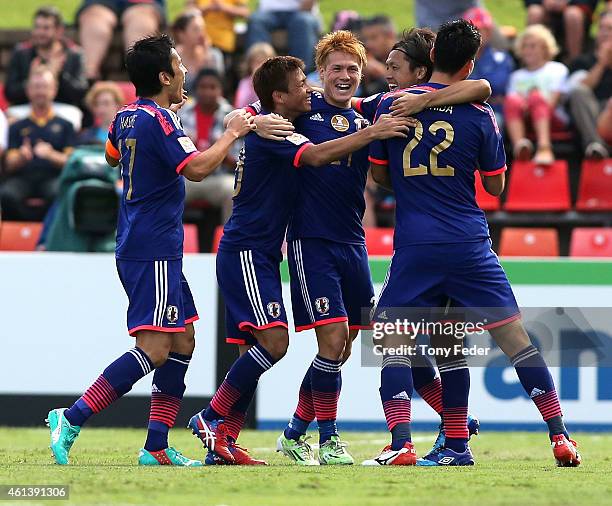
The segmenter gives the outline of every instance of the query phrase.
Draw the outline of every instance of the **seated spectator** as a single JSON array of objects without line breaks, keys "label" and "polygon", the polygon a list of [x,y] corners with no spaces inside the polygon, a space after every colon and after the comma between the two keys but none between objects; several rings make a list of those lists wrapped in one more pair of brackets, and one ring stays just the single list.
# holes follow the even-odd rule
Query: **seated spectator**
[{"label": "seated spectator", "polygon": [[545,24],[556,34],[558,40],[563,41],[564,54],[566,61],[572,61],[581,54],[586,36],[589,31],[592,18],[599,0],[524,0],[527,11],[527,24]]},{"label": "seated spectator", "polygon": [[490,44],[494,26],[493,20],[488,11],[480,7],[475,7],[467,11],[463,17],[474,24],[480,31],[482,38],[482,43],[476,57],[474,69],[469,79],[487,79],[491,85],[492,93],[488,101],[495,113],[499,126],[503,128],[503,101],[505,97],[510,75],[514,69],[514,63],[512,57],[508,52],[495,49]]},{"label": "seated spectator", "polygon": [[[15,122],[9,126],[9,141],[5,169],[8,176],[0,188],[0,199],[7,219],[22,220],[36,220],[42,218],[46,209],[53,200],[57,190],[57,179],[67,159],[74,140],[74,131],[71,123],[55,115],[52,107],[53,99],[58,90],[54,72],[43,66],[37,66],[32,71],[27,81],[26,92],[32,107],[32,113],[30,117]],[[42,199],[42,206],[34,210],[30,208],[27,201],[31,198]]]},{"label": "seated spectator", "polygon": [[552,34],[544,25],[531,25],[516,39],[515,52],[524,66],[511,74],[507,95],[504,102],[504,114],[506,122],[506,128],[512,144],[515,158],[523,160],[530,159],[533,153],[533,145],[527,138],[528,129],[533,129],[537,142],[537,150],[534,161],[539,164],[549,164],[555,161],[551,145],[551,129],[562,130],[567,126],[567,118],[559,105],[568,70],[564,64],[551,60],[558,52],[558,47]]},{"label": "seated spectator", "polygon": [[213,46],[218,48],[226,54],[230,54],[234,52],[236,47],[236,34],[234,28],[234,21],[238,18],[248,18],[250,11],[248,5],[248,0],[195,0],[190,4],[200,9],[205,21],[207,33]]},{"label": "seated spectator", "polygon": [[241,108],[258,100],[258,98],[254,90],[252,78],[254,73],[260,65],[270,58],[276,56],[276,52],[272,46],[264,41],[251,46],[247,52],[245,60],[247,73],[240,81],[236,91],[234,104],[236,108]]},{"label": "seated spectator", "polygon": [[612,145],[612,99],[609,99],[606,107],[599,117],[597,126],[598,130],[598,133],[601,137],[604,140],[610,145]]},{"label": "seated spectator", "polygon": [[111,42],[114,31],[120,23],[122,28],[123,42],[126,49],[136,41],[159,30],[165,23],[165,0],[84,0],[76,14],[79,30],[79,38],[85,57],[85,69],[86,77],[90,80],[98,80],[102,77],[101,68]]},{"label": "seated spectator", "polygon": [[[232,105],[222,96],[222,82],[220,74],[213,69],[205,69],[200,71],[196,77],[194,85],[195,101],[188,103],[179,110],[179,116],[182,122],[185,133],[190,136],[199,151],[205,150],[217,141],[224,132],[223,121],[226,115],[233,110]],[[221,209],[223,224],[230,217],[232,209],[232,199],[234,188],[234,169],[243,143],[236,141],[223,163],[218,167],[214,173],[200,182],[194,182],[186,180],[186,204],[199,200],[204,200],[212,205]]]},{"label": "seated spectator", "polygon": [[596,128],[597,120],[612,95],[612,10],[601,14],[597,36],[595,52],[587,52],[574,61],[571,66],[569,101],[571,113],[576,127],[580,134],[585,155],[588,158],[605,158],[609,155],[604,141],[598,133]]},{"label": "seated spectator", "polygon": [[88,87],[84,69],[83,56],[80,48],[64,36],[64,28],[62,18],[58,9],[54,7],[39,7],[34,15],[32,32],[30,40],[17,45],[13,52],[8,66],[4,92],[7,99],[13,105],[27,103],[28,99],[25,88],[28,76],[33,68],[43,65],[53,72],[59,84],[56,101],[80,106]]},{"label": "seated spectator", "polygon": [[306,66],[306,74],[314,69],[314,48],[317,42],[320,30],[319,21],[312,12],[317,0],[259,0],[259,8],[250,16],[247,37],[247,48],[258,42],[271,42],[271,32],[277,30],[286,30],[288,34],[288,53],[303,60]]},{"label": "seated spectator", "polygon": [[195,77],[202,68],[214,68],[219,74],[223,75],[224,71],[224,66],[223,55],[219,49],[211,46],[210,41],[206,33],[206,28],[204,19],[198,10],[190,10],[178,16],[173,24],[172,28],[176,43],[176,48],[181,56],[183,64],[187,69],[187,73],[185,81],[185,89],[191,94]]},{"label": "seated spectator", "polygon": [[361,37],[368,53],[368,59],[367,64],[364,69],[364,95],[370,95],[388,91],[388,85],[385,78],[386,74],[386,61],[389,54],[397,40],[397,33],[394,25],[391,19],[387,16],[377,16],[365,20],[361,26]]},{"label": "seated spectator", "polygon": [[85,103],[92,115],[93,119],[93,125],[79,133],[75,145],[105,145],[108,136],[109,126],[114,117],[117,112],[125,102],[124,96],[121,90],[114,82],[106,81],[99,81],[93,85],[85,98]]}]

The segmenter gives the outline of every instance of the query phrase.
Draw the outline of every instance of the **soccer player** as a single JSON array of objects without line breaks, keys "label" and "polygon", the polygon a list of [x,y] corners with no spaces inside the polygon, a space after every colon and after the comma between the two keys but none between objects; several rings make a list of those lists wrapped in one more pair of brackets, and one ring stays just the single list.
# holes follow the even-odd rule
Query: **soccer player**
[{"label": "soccer player", "polygon": [[[538,408],[548,426],[557,465],[578,466],[580,457],[564,426],[557,394],[550,373],[539,352],[532,344],[520,320],[520,313],[509,283],[495,253],[491,249],[488,228],[484,214],[475,203],[474,168],[478,166],[486,191],[497,196],[503,191],[506,165],[502,139],[492,109],[487,104],[466,104],[426,110],[415,116],[419,123],[410,139],[374,142],[369,150],[374,180],[395,190],[397,202],[394,244],[395,252],[389,269],[387,281],[374,314],[374,321],[383,321],[387,308],[441,308],[450,298],[455,307],[470,309],[487,328],[502,350],[510,357],[521,383]],[[381,375],[381,400],[392,435],[392,443],[373,459],[363,465],[414,465],[417,461],[410,433],[410,398],[413,388],[411,375],[404,372],[411,367],[410,356],[400,356],[383,364]],[[443,418],[446,435],[445,446],[419,460],[420,465],[474,465],[474,460],[467,443],[468,431],[466,424],[469,382],[466,360],[459,358],[440,371],[443,388]],[[478,30],[464,19],[441,25],[432,52],[434,71],[430,83],[414,89],[416,94],[440,88],[469,77],[481,39]],[[380,105],[379,114],[389,111],[392,98],[386,98]]]},{"label": "soccer player", "polygon": [[[314,145],[306,136],[295,133],[279,141],[264,139],[254,132],[246,136],[245,145],[236,168],[233,212],[224,229],[217,257],[217,279],[226,304],[226,324],[228,341],[242,346],[242,353],[232,366],[208,407],[191,418],[189,426],[209,450],[207,463],[257,465],[266,463],[253,458],[235,442],[246,410],[254,394],[260,376],[283,357],[288,347],[287,317],[283,303],[280,275],[281,247],[298,192],[298,174],[307,165],[314,168],[328,163],[366,146],[375,139],[406,135],[408,120],[387,115],[380,122],[380,126],[364,129],[342,138]],[[294,57],[275,57],[267,60],[254,74],[254,88],[260,100],[263,114],[274,113],[292,121],[311,109],[311,90],[307,84],[303,63]]]},{"label": "soccer player", "polygon": [[123,190],[118,221],[116,259],[118,274],[129,300],[127,320],[129,334],[135,338],[136,345],[110,364],[72,407],[50,410],[48,419],[51,435],[51,450],[57,464],[68,464],[68,454],[87,419],[130,391],[134,383],[154,370],[150,414],[147,438],[138,460],[140,465],[202,466],[200,461],[188,459],[168,444],[168,431],[174,424],[185,388],[184,379],[195,344],[193,323],[198,317],[188,284],[182,272],[183,234],[182,220],[185,194],[184,177],[198,182],[214,171],[226,156],[233,142],[250,131],[251,123],[247,114],[237,115],[217,142],[201,154],[183,131],[175,111],[183,102],[186,70],[169,36],[161,35],[138,40],[126,53],[126,68],[140,98],[119,111],[110,126],[105,157],[111,166],[120,166],[123,180]]},{"label": "soccer player", "polygon": [[[412,86],[428,82],[433,72],[433,63],[430,57],[436,35],[429,28],[415,28],[403,33],[402,38],[393,46],[386,61],[386,78],[391,92],[403,90]],[[464,80],[450,84],[448,87],[421,94],[398,92],[391,108],[394,114],[408,116],[419,112],[427,107],[431,107],[460,104],[475,101],[485,101],[490,95],[491,89],[487,80]],[[412,376],[414,388],[431,408],[442,418],[442,384],[430,359],[424,355],[413,356]],[[379,93],[366,98],[352,98],[352,106],[372,123],[379,105],[387,94]],[[468,413],[468,430],[470,436],[479,433],[479,420]],[[433,447],[432,451],[444,445],[445,437],[443,423],[440,423],[439,432]]]}]

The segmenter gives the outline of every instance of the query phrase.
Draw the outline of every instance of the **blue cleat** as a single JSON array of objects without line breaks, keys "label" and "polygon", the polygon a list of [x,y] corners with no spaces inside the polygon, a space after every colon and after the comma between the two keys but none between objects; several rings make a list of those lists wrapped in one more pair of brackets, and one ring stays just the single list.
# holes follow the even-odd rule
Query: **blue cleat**
[{"label": "blue cleat", "polygon": [[[432,448],[428,454],[423,458],[427,458],[431,454],[438,452],[440,449],[444,448],[445,442],[445,434],[442,422],[439,427],[439,432],[437,437]],[[468,440],[471,439],[471,436],[479,434],[480,423],[478,419],[472,414],[468,413],[467,420],[467,425],[469,433],[469,437]]]},{"label": "blue cleat", "polygon": [[469,447],[467,447],[465,451],[461,453],[459,453],[447,448],[441,448],[435,452],[431,452],[426,456],[417,460],[416,465],[419,466],[471,466],[475,464],[473,456]]}]

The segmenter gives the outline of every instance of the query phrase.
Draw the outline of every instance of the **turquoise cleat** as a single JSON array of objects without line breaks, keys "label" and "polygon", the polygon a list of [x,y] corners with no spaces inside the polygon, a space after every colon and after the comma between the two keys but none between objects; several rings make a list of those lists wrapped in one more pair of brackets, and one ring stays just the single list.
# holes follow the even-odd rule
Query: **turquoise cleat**
[{"label": "turquoise cleat", "polygon": [[[442,449],[444,448],[445,442],[445,433],[442,422],[439,426],[439,432],[437,437],[432,448],[424,458],[426,458],[430,455],[438,453]],[[471,439],[471,436],[479,434],[480,427],[480,423],[478,419],[473,414],[468,413],[467,420],[467,426],[469,434],[469,439]]]},{"label": "turquoise cleat", "polygon": [[56,463],[60,465],[68,465],[69,461],[68,457],[71,448],[77,436],[79,435],[81,427],[71,425],[64,415],[66,408],[60,408],[49,411],[46,422],[50,430],[50,448]]},{"label": "turquoise cleat", "polygon": [[187,467],[203,467],[202,461],[189,459],[172,447],[167,448],[162,450],[150,452],[142,448],[139,453],[138,464],[144,466],[148,466],[169,465]]}]

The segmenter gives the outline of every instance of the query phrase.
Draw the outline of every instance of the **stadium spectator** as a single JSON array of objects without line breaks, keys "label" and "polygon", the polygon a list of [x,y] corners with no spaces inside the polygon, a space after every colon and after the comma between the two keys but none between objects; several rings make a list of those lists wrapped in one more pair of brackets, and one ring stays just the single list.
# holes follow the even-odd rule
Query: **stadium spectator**
[{"label": "stadium spectator", "polygon": [[[55,196],[57,189],[57,178],[68,157],[74,138],[74,131],[71,123],[55,115],[52,107],[53,99],[57,91],[57,81],[53,71],[43,66],[37,66],[31,72],[26,85],[26,92],[31,103],[31,116],[11,124],[9,128],[9,141],[5,167],[8,177],[0,188],[0,200],[5,213],[5,218],[19,220],[33,220],[40,219]],[[43,205],[35,209],[31,209],[27,200],[31,198],[41,199]]]},{"label": "stadium spectator", "polygon": [[317,42],[320,30],[319,22],[313,11],[316,6],[316,0],[259,0],[258,9],[250,16],[247,37],[247,48],[258,42],[271,42],[271,32],[277,30],[286,30],[288,34],[288,50],[290,55],[300,58],[306,65],[306,73],[314,70],[314,47]]},{"label": "stadium spectator", "polygon": [[31,70],[43,65],[53,72],[59,84],[56,101],[79,106],[87,90],[88,86],[84,71],[83,55],[81,49],[68,39],[64,37],[64,29],[62,17],[57,7],[44,6],[37,9],[33,18],[33,26],[30,40],[16,46],[6,70],[5,95],[10,104],[23,104],[28,102],[26,90],[26,81]]},{"label": "stadium spectator", "polygon": [[365,20],[361,27],[361,37],[366,48],[368,56],[368,62],[364,69],[364,76],[365,80],[364,91],[366,95],[371,95],[376,93],[388,91],[388,85],[385,78],[386,74],[386,61],[389,54],[397,40],[397,32],[392,20],[387,16],[381,15]]},{"label": "stadium spectator", "polygon": [[158,31],[165,22],[166,9],[164,0],[83,0],[76,16],[79,28],[79,38],[85,57],[85,69],[86,77],[90,80],[98,80],[102,77],[101,68],[111,42],[115,28],[121,23],[124,47],[128,48],[136,41]]},{"label": "stadium spectator", "polygon": [[[225,116],[233,110],[232,106],[223,96],[222,80],[220,74],[213,69],[206,68],[201,70],[196,77],[194,85],[195,101],[187,104],[180,109],[179,113],[185,133],[192,139],[198,150],[204,151],[214,144],[224,133],[223,121]],[[221,209],[223,224],[230,217],[232,209],[232,199],[234,188],[234,169],[243,142],[236,141],[223,162],[212,174],[199,183],[186,180],[186,203],[204,200],[213,206]]]},{"label": "stadium spectator", "polygon": [[585,38],[589,31],[592,18],[599,0],[524,0],[527,11],[527,24],[545,24],[553,31],[558,40],[562,41],[566,60],[571,61],[580,55],[583,50]]},{"label": "stadium spectator", "polygon": [[481,31],[482,43],[477,55],[473,71],[469,79],[487,79],[491,85],[492,93],[488,101],[495,112],[500,128],[503,124],[503,103],[506,93],[510,76],[514,68],[514,63],[511,55],[506,51],[496,49],[490,44],[493,33],[494,25],[493,19],[488,11],[480,7],[475,7],[467,10],[463,17],[474,24]]},{"label": "stadium spectator", "polygon": [[206,27],[204,19],[198,10],[193,9],[180,14],[173,24],[172,28],[176,43],[176,48],[181,56],[184,65],[187,69],[185,84],[185,89],[191,93],[195,78],[199,71],[204,68],[212,68],[222,75],[224,74],[224,61],[222,52],[217,48],[211,46],[210,40],[206,32]]},{"label": "stadium spectator", "polygon": [[610,145],[612,145],[612,99],[609,99],[606,107],[599,117],[598,122],[598,134]]},{"label": "stadium spectator", "polygon": [[580,134],[586,158],[605,158],[609,155],[604,141],[598,133],[596,128],[597,120],[612,95],[612,10],[602,14],[597,35],[595,52],[587,52],[574,61],[571,66],[569,102],[572,116],[576,127]]},{"label": "stadium spectator", "polygon": [[272,46],[265,42],[260,42],[255,44],[249,48],[246,55],[245,62],[247,71],[247,75],[241,79],[238,85],[235,96],[235,108],[242,108],[258,100],[258,98],[253,87],[253,75],[259,66],[269,58],[276,56],[276,52]]},{"label": "stadium spectator", "polygon": [[460,18],[468,9],[481,6],[481,0],[415,0],[415,16],[418,27],[427,27],[432,28],[435,32],[442,23],[452,20]]},{"label": "stadium spectator", "polygon": [[125,102],[124,96],[121,90],[114,82],[106,81],[99,81],[92,86],[85,98],[85,103],[92,115],[93,119],[93,125],[79,133],[75,145],[105,145],[108,135],[108,129],[111,122],[117,112]]},{"label": "stadium spectator", "polygon": [[200,9],[206,24],[206,31],[213,46],[218,48],[226,54],[230,54],[235,51],[236,43],[236,34],[234,28],[234,22],[236,18],[248,18],[250,11],[248,5],[248,0],[196,0],[187,4],[193,5]]},{"label": "stadium spectator", "polygon": [[528,130],[533,129],[537,143],[537,149],[534,160],[537,164],[550,164],[555,160],[551,145],[551,129],[562,130],[567,126],[567,118],[559,105],[568,71],[567,67],[561,63],[551,60],[560,52],[551,31],[543,25],[530,25],[515,41],[515,52],[522,62],[523,66],[511,74],[507,95],[504,102],[504,113],[507,129],[512,145],[515,158],[522,160],[531,159],[533,152],[533,145],[527,138]]}]

